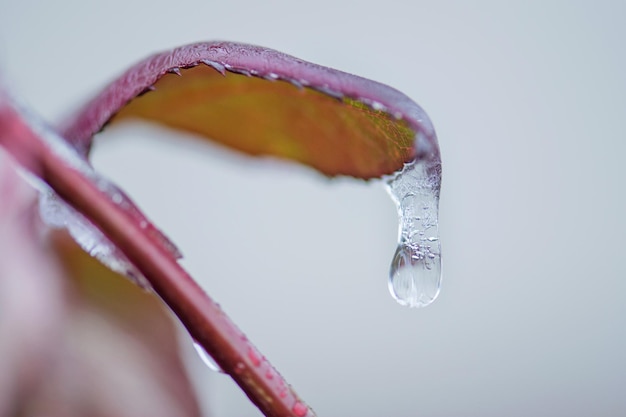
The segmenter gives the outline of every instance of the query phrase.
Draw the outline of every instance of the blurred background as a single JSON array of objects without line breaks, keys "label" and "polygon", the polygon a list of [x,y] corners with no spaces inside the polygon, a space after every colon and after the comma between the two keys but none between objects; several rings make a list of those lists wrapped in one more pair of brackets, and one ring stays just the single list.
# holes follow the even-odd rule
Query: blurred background
[{"label": "blurred background", "polygon": [[[387,292],[387,275],[397,236],[397,213],[382,184],[340,179],[330,181],[305,168],[269,160],[253,159],[195,142],[189,137],[144,125],[116,126],[98,137],[93,163],[126,190],[184,252],[183,263],[302,396],[321,416],[613,416],[626,414],[626,267],[624,263],[625,207],[626,36],[626,2],[511,1],[357,1],[276,2],[236,1],[0,1],[0,68],[15,91],[50,121],[58,121],[127,67],[150,53],[191,42],[220,39],[258,44],[391,85],[410,96],[428,112],[438,132],[444,166],[440,221],[444,266],[443,288],[439,300],[422,311],[399,307]],[[260,415],[228,377],[207,370],[195,355],[189,340],[181,339],[206,415],[225,417]]]}]

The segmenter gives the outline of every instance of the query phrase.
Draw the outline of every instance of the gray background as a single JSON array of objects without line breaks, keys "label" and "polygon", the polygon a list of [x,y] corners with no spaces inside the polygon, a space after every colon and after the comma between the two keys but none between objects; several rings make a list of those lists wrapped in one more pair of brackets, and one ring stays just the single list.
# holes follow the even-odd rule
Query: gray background
[{"label": "gray background", "polygon": [[[133,62],[155,51],[199,40],[224,39],[259,44],[395,86],[426,108],[438,132],[444,163],[440,224],[444,257],[444,286],[439,299],[425,310],[409,310],[396,305],[386,290],[386,275],[397,237],[396,210],[380,184],[363,184],[348,180],[329,181],[301,167],[244,157],[148,126],[115,127],[98,139],[94,164],[123,186],[184,251],[184,264],[321,416],[614,416],[626,414],[626,378],[624,212],[626,89],[626,2],[515,1],[429,2],[319,0],[315,2],[227,1],[17,1],[2,0],[0,7],[0,68],[15,90],[48,119],[57,120]],[[188,363],[198,382],[198,392],[209,414],[226,417],[259,415],[227,377],[207,371],[192,355]]]}]

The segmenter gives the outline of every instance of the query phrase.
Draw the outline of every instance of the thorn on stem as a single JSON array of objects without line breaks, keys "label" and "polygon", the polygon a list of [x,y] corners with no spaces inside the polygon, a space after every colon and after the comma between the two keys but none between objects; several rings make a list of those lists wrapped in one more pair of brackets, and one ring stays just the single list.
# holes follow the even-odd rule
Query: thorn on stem
[{"label": "thorn on stem", "polygon": [[311,86],[311,88],[319,92],[334,98],[338,100],[343,100],[343,95],[339,92],[333,90],[326,86]]},{"label": "thorn on stem", "polygon": [[277,74],[273,73],[269,72],[271,73],[264,74],[262,77],[267,80],[274,81],[278,79],[279,77]]},{"label": "thorn on stem", "polygon": [[[146,87],[145,89],[138,94],[138,96],[142,96],[147,93],[150,92],[157,90],[155,89],[157,88],[153,85]],[[104,129],[104,126],[103,127]]]},{"label": "thorn on stem", "polygon": [[252,76],[251,75],[251,74],[248,70],[241,68],[233,67],[229,67],[226,69],[230,72],[247,76],[248,77]]},{"label": "thorn on stem", "polygon": [[291,84],[298,88],[300,90],[302,90],[304,88],[303,84],[298,81],[299,80],[293,79],[284,79],[287,81]]},{"label": "thorn on stem", "polygon": [[174,67],[167,70],[168,73],[176,74],[176,75],[180,76],[182,75],[179,67]]},{"label": "thorn on stem", "polygon": [[222,75],[225,75],[225,66],[217,62],[208,60],[202,60],[201,62],[206,65],[214,69]]}]

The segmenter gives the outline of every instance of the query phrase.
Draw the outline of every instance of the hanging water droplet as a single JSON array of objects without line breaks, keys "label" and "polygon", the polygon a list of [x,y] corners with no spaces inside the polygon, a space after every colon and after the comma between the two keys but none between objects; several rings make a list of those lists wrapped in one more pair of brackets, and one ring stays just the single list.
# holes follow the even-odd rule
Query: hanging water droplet
[{"label": "hanging water droplet", "polygon": [[215,372],[223,373],[223,371],[220,367],[214,360],[205,350],[199,343],[195,342],[194,341],[193,345],[198,355],[204,364],[211,370]]},{"label": "hanging water droplet", "polygon": [[438,158],[409,163],[405,165],[404,169],[388,181],[388,189],[398,209],[399,219],[399,242],[391,264],[389,279],[389,289],[393,297],[402,305],[413,307],[424,307],[433,302],[439,294],[441,283],[441,251],[438,233],[438,206],[441,177],[441,164]]}]

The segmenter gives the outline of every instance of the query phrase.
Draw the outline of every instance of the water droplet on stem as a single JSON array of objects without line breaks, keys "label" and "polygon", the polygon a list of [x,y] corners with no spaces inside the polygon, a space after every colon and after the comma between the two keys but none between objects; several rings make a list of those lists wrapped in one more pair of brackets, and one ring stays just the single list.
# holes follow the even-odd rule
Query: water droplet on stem
[{"label": "water droplet on stem", "polygon": [[293,405],[292,409],[293,413],[298,417],[305,417],[308,413],[309,409],[308,408],[304,403],[298,401]]}]

